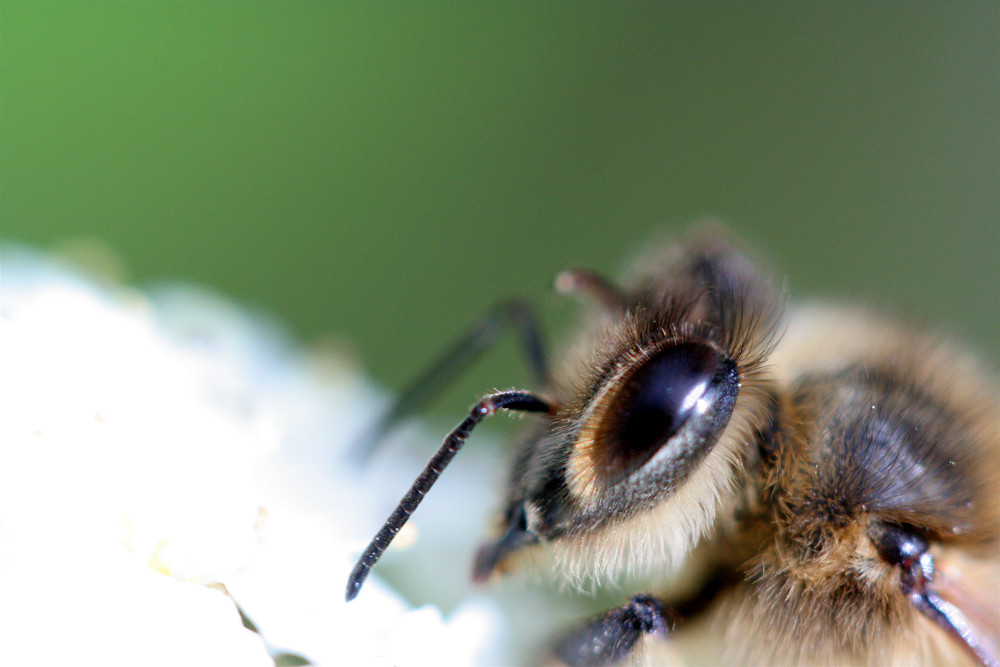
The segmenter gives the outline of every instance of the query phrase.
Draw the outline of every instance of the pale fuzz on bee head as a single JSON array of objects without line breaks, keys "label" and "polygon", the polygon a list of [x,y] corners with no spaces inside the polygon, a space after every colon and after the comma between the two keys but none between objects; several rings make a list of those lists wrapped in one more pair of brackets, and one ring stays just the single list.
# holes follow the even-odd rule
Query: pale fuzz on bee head
[{"label": "pale fuzz on bee head", "polygon": [[700,541],[712,533],[720,515],[726,514],[737,502],[752,433],[761,426],[759,422],[767,399],[764,380],[757,374],[743,385],[730,423],[712,451],[677,491],[655,507],[627,518],[614,521],[599,529],[568,536],[551,544],[551,560],[557,575],[571,587],[587,590],[627,577],[668,576],[684,567],[687,557]]}]

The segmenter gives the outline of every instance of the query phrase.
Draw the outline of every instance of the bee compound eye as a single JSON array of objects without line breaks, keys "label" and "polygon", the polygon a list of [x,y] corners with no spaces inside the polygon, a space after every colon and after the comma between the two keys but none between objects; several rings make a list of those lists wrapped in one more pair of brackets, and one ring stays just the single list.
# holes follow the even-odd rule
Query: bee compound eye
[{"label": "bee compound eye", "polygon": [[686,342],[667,347],[656,354],[626,379],[617,391],[600,431],[595,463],[607,481],[617,481],[642,466],[693,417],[709,411],[714,404],[711,388],[726,376],[726,357],[709,345],[695,342]]}]

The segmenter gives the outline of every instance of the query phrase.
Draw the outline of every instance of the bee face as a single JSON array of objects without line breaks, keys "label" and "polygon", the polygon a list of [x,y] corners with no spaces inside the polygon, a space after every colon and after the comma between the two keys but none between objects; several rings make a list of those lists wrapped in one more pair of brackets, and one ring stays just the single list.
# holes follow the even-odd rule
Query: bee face
[{"label": "bee face", "polygon": [[670,336],[615,363],[620,368],[609,372],[604,386],[591,387],[595,395],[565,408],[557,417],[555,428],[530,445],[516,471],[508,504],[506,529],[501,539],[481,549],[474,576],[482,580],[517,546],[539,543],[569,544],[611,530],[666,503],[676,502],[676,496],[712,454],[735,409],[741,374],[736,361],[708,338],[696,339]]},{"label": "bee face", "polygon": [[[692,602],[640,595],[561,640],[554,652],[567,665],[611,664],[648,646],[669,646],[672,661],[700,660],[788,664],[962,661],[995,665],[1000,634],[1000,587],[986,593],[975,582],[998,570],[1000,458],[996,388],[980,378],[969,358],[921,334],[856,311],[831,309],[789,310],[768,276],[720,230],[708,229],[665,251],[653,251],[622,289],[584,272],[561,283],[596,297],[597,306],[560,374],[550,378],[539,397],[502,392],[483,400],[491,412],[496,401],[545,414],[528,428],[515,453],[501,515],[494,533],[478,552],[473,569],[476,580],[518,568],[525,554],[549,553],[569,580],[613,581],[625,573],[654,574],[665,580],[695,560],[706,577]],[[475,422],[465,421],[441,448],[453,454]],[[691,612],[679,624],[669,605]],[[713,639],[698,643],[705,629]]]},{"label": "bee face", "polygon": [[549,426],[525,441],[513,467],[501,536],[481,549],[473,573],[481,580],[520,548],[543,542],[572,580],[612,578],[622,572],[636,574],[681,564],[691,549],[713,527],[721,510],[733,507],[739,493],[738,476],[747,463],[747,444],[768,421],[774,392],[764,364],[783,327],[783,300],[749,260],[715,233],[701,235],[656,268],[662,275],[642,275],[611,312],[602,313],[583,335],[582,353],[569,364],[571,370],[552,387],[559,409]]}]

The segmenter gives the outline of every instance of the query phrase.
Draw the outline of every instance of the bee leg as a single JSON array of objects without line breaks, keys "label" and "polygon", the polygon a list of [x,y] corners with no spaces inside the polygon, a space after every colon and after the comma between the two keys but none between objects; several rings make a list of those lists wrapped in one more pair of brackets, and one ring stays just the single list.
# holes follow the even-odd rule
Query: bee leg
[{"label": "bee leg", "polygon": [[984,667],[1000,667],[1000,658],[993,653],[959,607],[941,597],[934,582],[935,576],[934,560],[926,540],[914,531],[893,525],[877,523],[869,527],[869,535],[880,555],[886,561],[901,568],[900,586],[909,599],[914,608],[944,630],[963,645],[971,655]]},{"label": "bee leg", "polygon": [[652,596],[640,594],[621,607],[610,610],[592,619],[585,625],[560,639],[553,650],[555,657],[570,667],[606,667],[617,663],[630,656],[647,635],[666,637],[675,627],[675,612]]},{"label": "bee leg", "polygon": [[561,272],[555,279],[555,289],[561,294],[572,294],[586,296],[603,307],[608,313],[617,314],[628,306],[628,300],[620,288],[599,274],[591,270],[583,268],[573,268]]},{"label": "bee leg", "polygon": [[550,379],[548,363],[537,318],[532,308],[526,303],[516,300],[509,300],[497,304],[442,355],[401,392],[395,402],[363,436],[353,447],[354,454],[365,459],[377,444],[391,428],[408,416],[417,412],[443,391],[461,372],[470,366],[497,341],[505,325],[512,324],[519,334],[529,367],[537,382],[546,387]]}]

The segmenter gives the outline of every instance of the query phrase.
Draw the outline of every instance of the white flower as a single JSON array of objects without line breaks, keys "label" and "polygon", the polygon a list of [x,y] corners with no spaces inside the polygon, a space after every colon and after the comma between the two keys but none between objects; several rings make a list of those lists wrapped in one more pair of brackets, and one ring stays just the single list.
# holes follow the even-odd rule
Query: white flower
[{"label": "white flower", "polygon": [[[71,665],[88,656],[109,665],[270,665],[274,653],[291,652],[319,664],[427,665],[502,660],[502,617],[493,602],[471,598],[445,618],[435,607],[414,608],[375,573],[356,602],[343,602],[344,586],[354,558],[420,466],[427,449],[414,448],[404,456],[390,447],[363,471],[346,448],[377,415],[385,400],[340,359],[296,350],[279,326],[202,290],[177,287],[146,292],[120,287],[100,287],[53,260],[18,247],[3,251],[0,310],[0,640],[5,662]],[[472,501],[473,511],[451,512],[455,501],[421,508],[420,529],[440,537],[434,544],[420,543],[424,559],[438,560],[480,525],[490,497]],[[475,496],[494,466],[488,458],[467,464],[465,479],[454,484]],[[428,574],[427,582],[454,580],[460,587],[442,599],[464,599],[464,573]],[[235,599],[261,634],[244,628]]]}]

